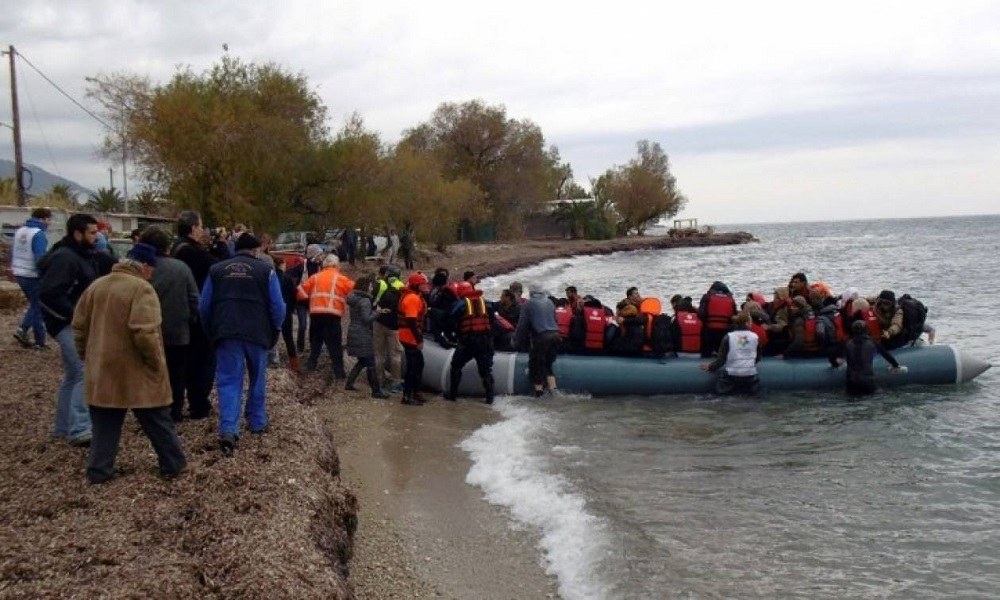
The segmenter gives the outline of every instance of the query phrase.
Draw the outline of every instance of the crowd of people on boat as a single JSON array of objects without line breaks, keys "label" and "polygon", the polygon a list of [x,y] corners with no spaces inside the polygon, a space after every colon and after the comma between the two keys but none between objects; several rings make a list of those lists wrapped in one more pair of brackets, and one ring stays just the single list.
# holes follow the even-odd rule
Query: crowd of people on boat
[{"label": "crowd of people on boat", "polygon": [[[798,272],[769,299],[753,290],[739,303],[724,282],[714,282],[695,306],[691,297],[676,295],[669,299],[670,316],[659,299],[630,286],[614,308],[570,286],[562,297],[551,296],[542,287],[511,282],[496,301],[486,301],[474,271],[453,279],[446,268],[405,274],[391,262],[354,280],[340,269],[340,255],[310,244],[303,256],[268,255],[266,239],[238,225],[223,241],[204,228],[199,214],[191,210],[179,214],[176,239],[157,225],[133,233],[135,245],[120,261],[101,246],[97,219],[85,213],[70,216],[66,235],[49,250],[44,235],[52,216],[48,209],[37,209],[15,235],[11,267],[30,305],[14,338],[28,348],[45,349],[47,336],[59,343],[63,369],[53,433],[73,445],[90,447],[86,474],[93,484],[116,478],[114,463],[125,413],[132,409],[157,452],[161,475],[175,477],[187,464],[173,425],[184,419],[204,419],[212,414],[211,389],[217,388],[219,447],[232,455],[243,429],[262,434],[269,426],[265,397],[267,366],[278,362],[277,344],[283,338],[288,367],[297,372],[308,327],[309,349],[304,370],[317,372],[324,347],[329,357],[328,382],[353,391],[364,372],[372,398],[387,398],[399,392],[403,405],[421,406],[424,337],[454,349],[445,400],[456,400],[465,364],[475,360],[486,403],[494,400],[493,360],[495,351],[524,351],[529,353],[529,375],[536,397],[558,389],[553,367],[561,352],[669,359],[681,351],[715,359],[701,368],[719,372],[717,392],[755,391],[760,356],[825,358],[835,367],[846,360],[848,392],[860,394],[874,391],[873,358],[878,352],[895,368],[901,368],[888,351],[915,342],[924,332],[933,344],[934,331],[919,300],[887,290],[866,298],[850,287],[839,294]],[[344,356],[356,359],[348,372]],[[341,322],[348,316],[346,337]]]}]

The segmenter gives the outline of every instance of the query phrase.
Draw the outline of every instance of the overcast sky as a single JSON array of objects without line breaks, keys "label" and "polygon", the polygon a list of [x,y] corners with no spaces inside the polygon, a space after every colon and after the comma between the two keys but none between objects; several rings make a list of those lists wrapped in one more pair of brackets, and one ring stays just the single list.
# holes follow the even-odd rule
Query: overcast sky
[{"label": "overcast sky", "polygon": [[[58,1],[9,2],[0,14],[0,44],[10,45],[83,103],[85,77],[126,70],[165,83],[179,64],[201,72],[222,56],[224,42],[230,53],[248,61],[272,62],[305,74],[328,106],[333,131],[355,110],[387,142],[396,142],[403,130],[427,119],[440,103],[477,99],[505,106],[509,117],[536,122],[582,183],[635,156],[635,142],[644,138],[660,143],[689,202],[681,217],[698,217],[702,224],[1000,213],[1000,1],[765,2],[442,2],[430,1],[224,2]],[[26,161],[90,187],[108,185],[108,165],[94,157],[103,129],[21,62],[17,67]],[[10,124],[9,80],[3,68],[0,121]],[[13,158],[10,130],[3,128],[0,157]]]}]

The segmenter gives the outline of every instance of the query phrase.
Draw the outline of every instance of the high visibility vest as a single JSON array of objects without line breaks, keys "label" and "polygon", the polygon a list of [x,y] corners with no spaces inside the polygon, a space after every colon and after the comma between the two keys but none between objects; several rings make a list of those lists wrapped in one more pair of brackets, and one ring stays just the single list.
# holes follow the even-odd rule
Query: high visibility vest
[{"label": "high visibility vest", "polygon": [[300,300],[309,299],[309,314],[325,314],[339,316],[343,316],[346,308],[345,299],[354,286],[353,281],[334,267],[327,267],[309,278],[299,286],[297,295]]},{"label": "high visibility vest", "polygon": [[459,334],[472,334],[487,333],[491,330],[489,317],[485,302],[481,296],[474,298],[464,298],[464,313],[459,324]]}]

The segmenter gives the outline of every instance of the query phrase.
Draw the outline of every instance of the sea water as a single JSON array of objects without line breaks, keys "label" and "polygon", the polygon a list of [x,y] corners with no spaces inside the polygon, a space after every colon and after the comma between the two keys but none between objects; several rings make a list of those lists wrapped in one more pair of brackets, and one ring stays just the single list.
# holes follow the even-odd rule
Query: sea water
[{"label": "sea water", "polygon": [[[840,392],[771,393],[756,399],[719,398],[709,395],[597,398],[571,394],[537,401],[526,397],[503,397],[494,406],[503,419],[476,431],[460,444],[474,462],[466,481],[481,488],[487,501],[508,507],[512,525],[538,531],[540,558],[565,598],[1000,598],[1000,368],[994,368],[967,385],[893,389],[861,401],[850,401]],[[768,295],[799,270],[839,291],[851,285],[871,296],[886,288],[924,300],[939,343],[950,344],[1000,367],[996,286],[1000,280],[1000,216],[727,226],[752,233],[761,241],[748,245],[635,252],[554,260],[483,284],[493,299],[512,280],[541,283],[558,296],[568,284],[613,306],[631,285],[666,302],[676,292],[698,299],[714,280],[724,281],[740,299],[752,289]]]}]

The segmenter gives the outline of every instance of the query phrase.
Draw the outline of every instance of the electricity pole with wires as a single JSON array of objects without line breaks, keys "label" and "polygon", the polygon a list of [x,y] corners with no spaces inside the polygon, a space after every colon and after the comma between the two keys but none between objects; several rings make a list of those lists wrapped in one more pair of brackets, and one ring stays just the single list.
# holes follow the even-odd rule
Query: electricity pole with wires
[{"label": "electricity pole with wires", "polygon": [[0,53],[9,55],[12,107],[12,123],[15,163],[14,176],[16,188],[18,206],[27,206],[27,194],[24,186],[23,175],[24,168],[21,141],[19,111],[17,91],[15,63],[16,51],[13,45],[10,45],[8,51]]}]

